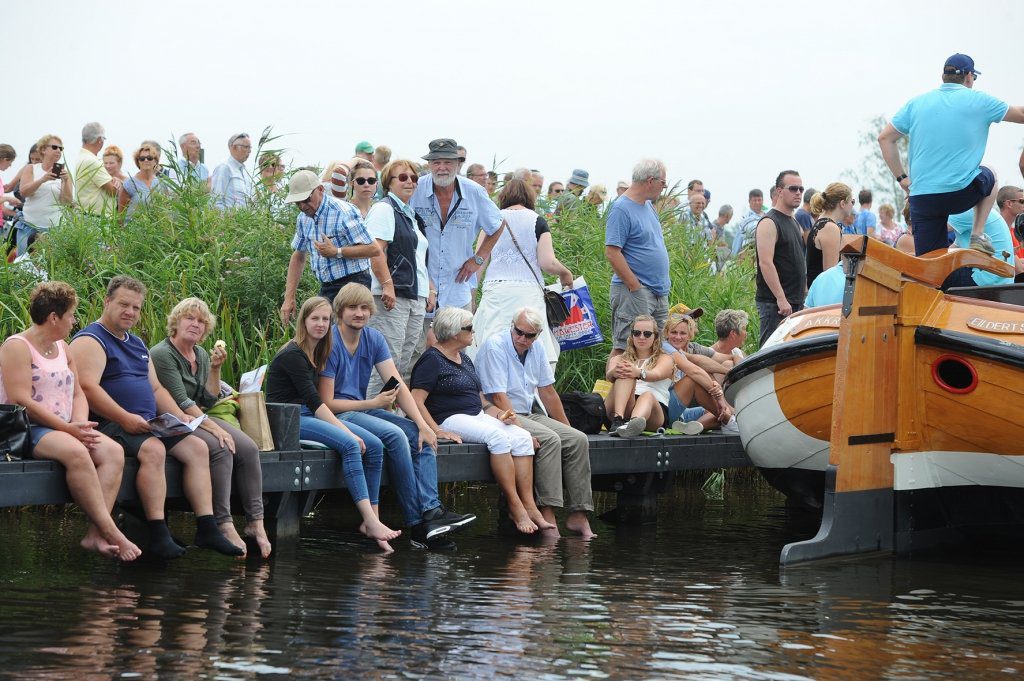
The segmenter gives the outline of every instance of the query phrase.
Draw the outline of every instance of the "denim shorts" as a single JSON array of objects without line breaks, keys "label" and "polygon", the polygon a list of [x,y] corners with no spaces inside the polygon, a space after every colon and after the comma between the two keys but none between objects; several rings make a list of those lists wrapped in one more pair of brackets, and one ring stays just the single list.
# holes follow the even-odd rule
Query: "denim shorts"
[{"label": "denim shorts", "polygon": [[30,425],[30,439],[33,450],[42,438],[49,433],[56,432],[55,429],[32,423]]}]

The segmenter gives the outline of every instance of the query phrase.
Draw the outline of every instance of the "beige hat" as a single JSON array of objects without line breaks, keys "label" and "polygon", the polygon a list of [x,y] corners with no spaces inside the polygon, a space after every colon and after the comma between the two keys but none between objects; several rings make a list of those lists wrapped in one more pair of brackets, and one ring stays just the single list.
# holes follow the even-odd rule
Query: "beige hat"
[{"label": "beige hat", "polygon": [[300,170],[292,176],[289,186],[289,192],[285,199],[285,203],[294,203],[306,200],[320,184],[320,180],[316,174],[308,170]]}]

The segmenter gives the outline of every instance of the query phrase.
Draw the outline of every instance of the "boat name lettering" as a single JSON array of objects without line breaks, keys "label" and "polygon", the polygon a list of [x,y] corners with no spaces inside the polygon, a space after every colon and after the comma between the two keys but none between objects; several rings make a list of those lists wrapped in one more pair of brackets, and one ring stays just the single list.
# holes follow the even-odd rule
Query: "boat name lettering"
[{"label": "boat name lettering", "polygon": [[818,328],[838,328],[840,325],[840,315],[836,314],[822,314],[802,319],[794,330],[790,332],[790,336],[794,337],[808,330]]},{"label": "boat name lettering", "polygon": [[1016,321],[1005,321],[991,320],[976,316],[968,319],[966,323],[969,328],[991,333],[1024,334],[1024,322]]}]

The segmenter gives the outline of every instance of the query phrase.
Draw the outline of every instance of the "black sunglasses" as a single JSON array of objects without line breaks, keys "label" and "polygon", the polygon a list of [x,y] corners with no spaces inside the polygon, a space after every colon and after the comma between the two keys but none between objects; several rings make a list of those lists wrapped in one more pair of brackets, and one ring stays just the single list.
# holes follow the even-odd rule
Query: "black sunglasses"
[{"label": "black sunglasses", "polygon": [[519,336],[524,337],[528,339],[532,339],[536,338],[539,334],[539,332],[535,332],[531,333],[524,331],[513,325],[514,332]]},{"label": "black sunglasses", "polygon": [[473,330],[473,325],[470,325],[461,327],[462,332],[463,331],[467,331],[472,332]]},{"label": "black sunglasses", "polygon": [[788,190],[788,191],[796,193],[801,193],[804,191],[804,187],[799,185],[790,185],[784,188]]},{"label": "black sunglasses", "polygon": [[359,185],[364,185],[368,184],[372,186],[376,184],[377,179],[375,176],[367,178],[363,177],[355,178],[354,182]]},{"label": "black sunglasses", "polygon": [[49,144],[50,148],[53,150],[63,151],[64,147],[59,145],[53,144]]},{"label": "black sunglasses", "polygon": [[645,338],[650,338],[654,335],[654,331],[642,330],[632,330],[632,336],[635,338],[642,336]]},{"label": "black sunglasses", "polygon": [[141,162],[142,161],[155,161],[157,157],[151,156],[141,156],[137,159]]}]

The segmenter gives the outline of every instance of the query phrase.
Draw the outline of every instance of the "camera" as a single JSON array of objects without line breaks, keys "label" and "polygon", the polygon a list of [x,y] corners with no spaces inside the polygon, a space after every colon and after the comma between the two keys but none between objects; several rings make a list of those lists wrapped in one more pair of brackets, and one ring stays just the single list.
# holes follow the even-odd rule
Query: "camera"
[{"label": "camera", "polygon": [[56,164],[55,162],[51,171],[59,178],[64,169],[64,164],[57,162]]}]

